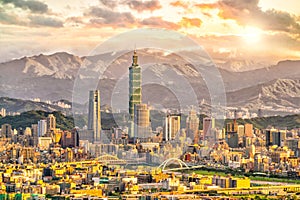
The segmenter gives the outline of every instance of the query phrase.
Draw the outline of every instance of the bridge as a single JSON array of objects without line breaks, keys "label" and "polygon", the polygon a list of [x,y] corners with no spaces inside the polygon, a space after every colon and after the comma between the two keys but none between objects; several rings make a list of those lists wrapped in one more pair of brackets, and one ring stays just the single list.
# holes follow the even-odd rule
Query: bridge
[{"label": "bridge", "polygon": [[108,165],[124,165],[126,164],[126,160],[119,159],[117,156],[109,155],[110,154],[107,154],[100,156],[94,160],[107,164]]},{"label": "bridge", "polygon": [[[190,168],[186,163],[181,160],[177,158],[170,158],[166,160],[158,166],[158,169],[161,169],[163,171],[175,171],[179,170],[190,169]],[[171,164],[177,164],[180,166],[177,168],[166,169],[167,166]]]},{"label": "bridge", "polygon": [[[162,170],[163,171],[172,171],[189,170],[202,168],[207,166],[203,165],[194,165],[187,163],[186,163],[183,161],[177,158],[170,158],[166,160],[157,167],[157,168]],[[175,168],[166,169],[167,166],[171,164],[177,164],[180,166]]]}]

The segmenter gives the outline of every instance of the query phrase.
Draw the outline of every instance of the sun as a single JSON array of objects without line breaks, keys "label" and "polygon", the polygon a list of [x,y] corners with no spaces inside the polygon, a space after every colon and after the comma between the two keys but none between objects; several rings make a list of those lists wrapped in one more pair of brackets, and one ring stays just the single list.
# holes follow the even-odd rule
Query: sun
[{"label": "sun", "polygon": [[251,44],[255,44],[259,42],[260,42],[262,33],[262,30],[258,28],[254,27],[246,27],[243,31],[241,35],[241,36],[246,43]]}]

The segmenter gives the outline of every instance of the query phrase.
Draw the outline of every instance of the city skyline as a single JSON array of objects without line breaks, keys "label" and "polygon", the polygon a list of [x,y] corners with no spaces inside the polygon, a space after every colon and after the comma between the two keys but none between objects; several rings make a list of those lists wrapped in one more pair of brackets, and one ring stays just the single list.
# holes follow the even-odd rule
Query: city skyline
[{"label": "city skyline", "polygon": [[280,60],[291,59],[299,59],[300,54],[299,43],[299,21],[300,5],[296,0],[290,0],[286,2],[266,0],[257,0],[236,2],[231,0],[179,1],[181,0],[165,1],[152,0],[144,1],[92,1],[83,2],[79,0],[58,2],[53,0],[41,1],[36,0],[29,3],[25,1],[11,1],[0,1],[1,14],[0,19],[0,26],[2,31],[1,46],[6,47],[1,49],[0,63],[5,61],[26,56],[37,55],[41,53],[48,54],[60,51],[64,51],[83,56],[88,55],[95,47],[109,38],[120,33],[137,28],[160,28],[174,30],[187,35],[204,47],[214,60],[221,60],[225,57],[230,60],[254,60],[258,62],[265,62],[273,64]]}]

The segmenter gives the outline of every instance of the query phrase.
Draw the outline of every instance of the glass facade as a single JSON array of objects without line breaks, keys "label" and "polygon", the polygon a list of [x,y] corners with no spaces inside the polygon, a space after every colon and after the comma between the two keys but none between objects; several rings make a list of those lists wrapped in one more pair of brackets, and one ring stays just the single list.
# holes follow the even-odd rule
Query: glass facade
[{"label": "glass facade", "polygon": [[[133,60],[132,66],[129,67],[129,112],[132,122],[134,119],[134,105],[137,104],[141,104],[141,69],[137,62],[138,61],[138,57],[136,51],[134,51]],[[133,136],[133,134],[130,135]]]}]

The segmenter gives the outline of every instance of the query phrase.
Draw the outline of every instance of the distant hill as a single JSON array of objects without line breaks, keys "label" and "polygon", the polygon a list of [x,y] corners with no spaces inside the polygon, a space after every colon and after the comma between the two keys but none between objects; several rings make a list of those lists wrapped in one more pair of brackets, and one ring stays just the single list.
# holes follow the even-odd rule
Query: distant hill
[{"label": "distant hill", "polygon": [[[263,117],[259,118],[245,119],[237,119],[237,123],[240,124],[245,125],[243,124],[248,123],[253,124],[253,127],[259,129],[265,129],[271,126],[277,128],[286,128],[289,130],[295,128],[300,128],[300,114],[296,114],[298,115],[277,116]],[[231,120],[226,120],[226,122],[233,121]]]},{"label": "distant hill", "polygon": [[[56,118],[57,124],[57,128],[64,130],[68,130],[72,129],[76,126],[81,128],[87,124],[87,116],[85,115],[66,116],[60,112],[28,111],[15,116],[7,116],[3,118],[0,115],[0,126],[7,123],[12,125],[13,128],[24,128],[29,127],[33,124],[37,124],[38,120],[45,119],[49,114],[53,114]],[[296,128],[300,128],[300,114],[296,115],[276,116],[247,119],[237,119],[238,124],[242,124],[249,123],[253,124],[254,128],[260,129],[264,129],[270,126],[291,129]],[[101,112],[102,129],[111,129],[112,127],[123,126],[127,125],[126,115],[122,113],[115,113],[117,114]],[[163,121],[165,114],[159,111],[151,111],[151,121],[153,128],[159,126],[163,126]],[[181,115],[181,127],[185,129],[186,115]],[[199,128],[202,129],[202,121],[205,115],[200,115],[200,124]],[[226,123],[233,120],[225,120],[224,127]],[[222,125],[216,122],[219,127]],[[74,117],[76,122],[74,124]]]},{"label": "distant hill", "polygon": [[[25,57],[0,64],[0,96],[23,99],[30,99],[39,98],[43,100],[55,100],[64,99],[85,105],[85,107],[76,107],[75,112],[81,112],[87,110],[88,94],[89,90],[97,88],[101,90],[101,104],[110,105],[114,103],[121,106],[113,109],[122,109],[129,104],[124,99],[128,100],[128,77],[127,73],[132,60],[132,52],[124,54],[120,51],[85,57],[80,57],[63,52],[59,52],[51,55],[40,55],[29,57]],[[276,108],[289,106],[293,108],[299,108],[298,89],[300,77],[300,61],[281,61],[273,66],[265,67],[265,64],[245,61],[233,61],[219,68],[220,77],[216,74],[213,78],[222,78],[227,96],[227,102],[228,106],[249,107],[255,105],[259,93],[275,95],[275,98],[265,97],[262,105],[267,103]],[[142,67],[143,74],[142,79],[145,84],[148,80],[148,84],[143,85],[143,101],[161,105],[165,108],[178,108],[177,97],[189,99],[193,89],[199,102],[203,99],[210,102],[210,95],[206,84],[209,78],[204,76],[214,72],[212,66],[203,61],[203,74],[196,71],[192,65],[180,57],[180,53],[165,54],[164,52],[152,52],[148,49],[138,51],[139,63]],[[32,109],[44,110],[48,112],[55,111],[51,108],[45,108],[41,105],[31,105],[27,102],[24,110],[21,105],[18,112],[23,112]],[[291,96],[293,91],[292,84],[298,84],[296,88],[296,96]],[[242,73],[231,69],[243,69]],[[120,102],[112,102],[119,99],[115,97],[120,97]],[[113,62],[106,66],[107,62],[112,60]],[[254,70],[244,71],[244,69],[253,69],[258,68]],[[184,85],[185,80],[190,89]],[[215,85],[211,82],[210,86]]]},{"label": "distant hill", "polygon": [[12,125],[12,128],[22,128],[31,127],[32,124],[37,124],[39,120],[44,119],[50,114],[53,114],[56,118],[57,128],[59,128],[63,130],[68,130],[74,128],[74,121],[72,117],[63,115],[61,112],[56,112],[58,111],[53,112],[37,111],[28,111],[15,116],[7,116],[3,118],[0,119],[0,126],[4,124],[8,124]]},{"label": "distant hill", "polygon": [[[57,128],[59,128],[63,130],[68,130],[72,129],[76,126],[80,128],[84,127],[87,123],[88,120],[87,115],[83,115],[79,114],[74,116],[70,115],[66,116],[61,112],[60,111],[48,112],[47,112],[39,110],[35,111],[30,111],[24,112],[19,115],[13,116],[0,117],[0,129],[3,124],[8,124],[12,125],[12,128],[22,128],[31,127],[32,124],[37,124],[39,120],[44,119],[50,114],[53,114],[56,118],[56,122]],[[116,114],[101,112],[102,128],[103,129],[109,129],[112,127],[116,127],[117,125],[113,117],[117,117],[116,118],[119,122],[122,117],[120,114]],[[74,118],[76,119],[76,123],[74,123]],[[118,124],[121,125],[125,125],[123,124]]]},{"label": "distant hill", "polygon": [[[16,99],[12,98],[4,97],[0,97],[0,108],[5,108],[7,113],[10,112],[12,113],[15,112],[21,113],[33,110],[39,110],[47,112],[50,112],[59,111],[67,115],[69,115],[71,112],[71,108],[63,108],[57,105],[48,104],[44,102],[37,102],[29,100]],[[71,105],[71,102],[64,100],[59,101],[62,102],[63,102],[69,105]]]}]

